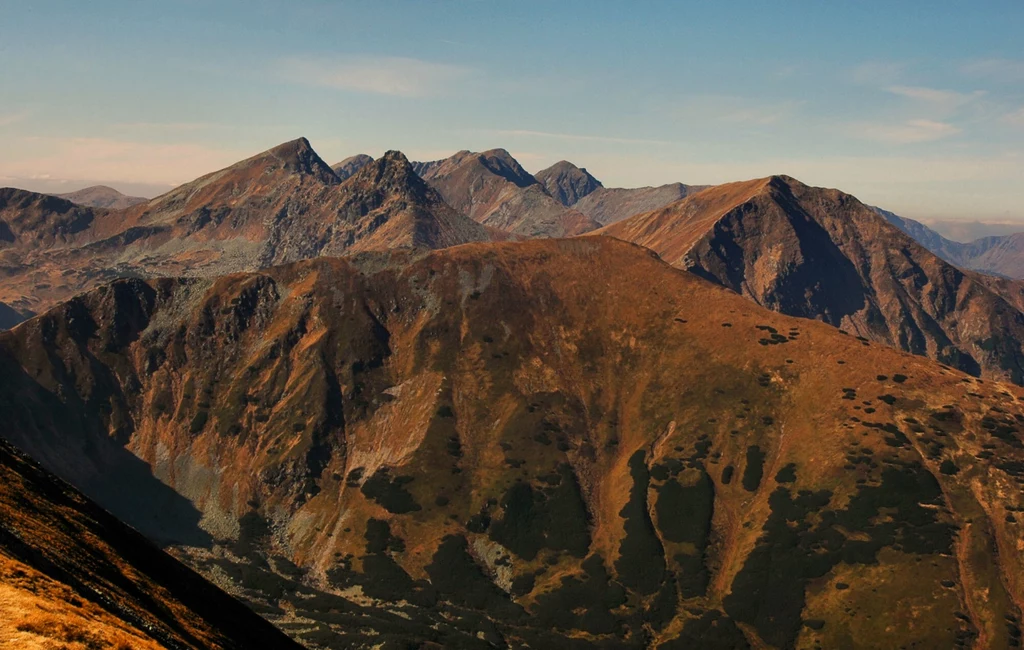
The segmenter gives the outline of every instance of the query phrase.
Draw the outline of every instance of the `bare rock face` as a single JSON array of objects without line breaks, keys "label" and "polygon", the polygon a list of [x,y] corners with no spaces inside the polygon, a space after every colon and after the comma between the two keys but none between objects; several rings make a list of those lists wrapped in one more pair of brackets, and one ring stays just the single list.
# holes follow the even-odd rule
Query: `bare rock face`
[{"label": "bare rock face", "polygon": [[1015,279],[1024,279],[1024,233],[1016,233],[1008,235],[985,237],[966,244],[962,254],[965,266],[972,269],[1004,276]]},{"label": "bare rock face", "polygon": [[106,211],[95,211],[58,197],[11,188],[1,188],[0,193],[0,255],[16,248],[34,248],[66,245],[92,226],[97,215]]},{"label": "bare rock face", "polygon": [[332,165],[332,169],[341,180],[345,180],[353,175],[363,167],[375,161],[371,156],[364,154],[358,154],[347,158],[336,164]]},{"label": "bare rock face", "polygon": [[1024,315],[1008,296],[1013,290],[995,290],[988,280],[961,270],[934,255],[855,198],[838,191],[809,187],[791,178],[780,176],[711,188],[662,209],[633,217],[599,232],[646,246],[671,264],[721,284],[770,309],[797,316],[820,319],[860,337],[930,357],[974,375],[1024,382]]},{"label": "bare rock face", "polygon": [[573,207],[603,225],[609,225],[623,220],[632,216],[661,208],[707,187],[705,186],[692,186],[679,183],[673,183],[660,186],[635,188],[599,188],[581,198]]},{"label": "bare rock face", "polygon": [[[137,528],[164,540],[200,571],[225,583],[304,643],[333,647],[381,646],[646,648],[851,647],[1008,647],[1018,637],[1024,586],[1019,517],[1024,516],[1024,390],[970,377],[948,367],[846,334],[824,323],[786,316],[657,259],[647,250],[602,236],[315,259],[211,280],[122,280],[84,294],[0,336],[0,407],[10,439]],[[771,179],[733,192],[706,231],[678,250],[716,280],[741,278],[762,302],[772,286],[786,305],[844,310],[825,291],[877,268],[882,251],[865,247],[850,272],[823,230],[867,227],[851,198]],[[818,291],[791,296],[786,276],[822,259],[838,266]],[[757,222],[774,258],[743,247],[754,218],[768,210],[780,223]],[[843,216],[845,226],[817,220],[816,205]],[[906,244],[899,254],[923,266],[917,245]],[[401,167],[383,164],[380,177],[401,179]],[[750,253],[724,264],[734,247]],[[379,172],[361,170],[368,188]]]},{"label": "bare rock face", "polygon": [[580,168],[568,161],[562,161],[536,174],[536,179],[544,186],[547,193],[564,205],[572,208],[604,226],[620,221],[634,215],[658,209],[703,189],[708,186],[689,186],[678,182],[654,187],[626,188],[606,188],[584,168]]},{"label": "bare rock face", "polygon": [[478,222],[504,232],[526,237],[565,237],[581,234],[598,228],[599,224],[581,213],[565,206],[556,199],[505,150],[497,149],[479,153],[461,151],[447,159],[425,163],[413,163],[418,174],[440,193],[444,200],[456,210]]},{"label": "bare rock face", "polygon": [[563,160],[535,175],[536,180],[543,185],[548,194],[567,207],[574,205],[582,198],[602,187],[602,183],[595,178],[584,168],[580,168],[569,162]]},{"label": "bare rock face", "polygon": [[44,470],[0,438],[0,580],[0,602],[4,603],[0,624],[0,641],[5,647],[43,650],[58,647],[218,650],[270,647],[286,649],[300,647],[262,618],[152,544],[64,482]]},{"label": "bare rock face", "polygon": [[0,190],[0,265],[6,281],[0,287],[0,300],[22,311],[41,311],[58,301],[117,277],[196,276],[208,277],[324,255],[339,255],[398,247],[433,248],[492,239],[491,231],[454,211],[414,173],[408,161],[400,152],[389,152],[378,161],[368,162],[343,182],[303,138],[284,144],[225,169],[203,177],[145,203],[119,211],[83,207],[55,197],[14,190]]},{"label": "bare rock face", "polygon": [[125,209],[149,201],[146,198],[126,195],[110,187],[102,185],[96,185],[72,192],[57,195],[58,197],[86,207],[102,208],[116,210]]}]

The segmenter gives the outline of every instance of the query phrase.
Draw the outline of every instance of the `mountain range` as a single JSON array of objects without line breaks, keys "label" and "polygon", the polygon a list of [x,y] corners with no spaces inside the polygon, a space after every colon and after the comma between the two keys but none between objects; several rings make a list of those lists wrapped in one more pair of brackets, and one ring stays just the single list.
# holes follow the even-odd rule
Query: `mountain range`
[{"label": "mountain range", "polygon": [[282,145],[125,210],[87,208],[59,198],[11,189],[0,191],[0,262],[5,281],[0,291],[0,300],[15,310],[38,312],[69,296],[120,276],[222,275],[311,257],[407,247],[432,248],[492,239],[495,233],[454,211],[416,175],[402,153],[390,152],[342,181],[302,138]]},{"label": "mountain range", "polygon": [[[211,281],[124,279],[81,296],[0,336],[0,402],[12,441],[130,524],[174,546],[201,573],[240,576],[233,588],[302,641],[357,648],[380,635],[456,647],[791,647],[1007,646],[1016,637],[1024,576],[1017,519],[1023,509],[1022,389],[971,378],[927,360],[847,335],[824,323],[776,314],[695,274],[676,270],[637,246],[599,237],[462,246],[426,254],[370,254],[348,259],[321,258]],[[320,610],[308,604],[310,590],[333,595]],[[363,626],[351,625],[358,608],[370,609]],[[586,291],[590,278],[604,278],[602,292]]]},{"label": "mountain range", "polygon": [[905,232],[931,251],[951,263],[965,268],[1015,279],[1024,279],[1024,232],[984,237],[965,243],[950,240],[920,222],[900,216],[880,208],[873,208],[891,223]]},{"label": "mountain range", "polygon": [[564,160],[532,176],[503,148],[479,153],[461,151],[446,159],[414,164],[416,171],[441,194],[448,203],[477,221],[525,237],[561,237],[582,234],[641,212],[659,208],[702,188],[675,183],[656,187],[631,188],[606,188],[586,170]]},{"label": "mountain range", "polygon": [[952,262],[925,230],[841,192],[778,176],[722,185],[608,189],[584,168],[563,160],[533,176],[501,148],[422,164],[395,152],[326,164],[301,137],[132,207],[108,209],[14,189],[0,190],[0,316],[14,327],[0,334],[0,410],[5,416],[0,451],[0,558],[8,597],[25,613],[40,605],[52,615],[28,631],[0,624],[0,635],[29,634],[41,648],[74,626],[103,647],[290,647],[263,619],[307,648],[675,648],[1020,647],[1024,588],[1024,283]]}]

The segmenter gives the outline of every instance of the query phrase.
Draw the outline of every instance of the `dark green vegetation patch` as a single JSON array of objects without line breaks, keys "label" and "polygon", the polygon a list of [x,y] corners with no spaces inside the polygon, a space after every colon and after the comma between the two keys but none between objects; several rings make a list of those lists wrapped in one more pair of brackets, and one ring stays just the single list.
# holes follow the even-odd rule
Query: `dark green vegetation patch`
[{"label": "dark green vegetation patch", "polygon": [[418,606],[431,607],[435,605],[437,599],[432,585],[425,581],[413,580],[399,564],[392,558],[392,554],[404,552],[405,548],[403,540],[392,536],[388,522],[371,518],[367,522],[365,535],[366,543],[366,554],[361,558],[363,571],[359,573],[352,570],[349,561],[343,561],[336,567],[328,572],[328,580],[333,584],[342,588],[361,584],[364,593],[371,598],[387,601],[395,601],[406,600]]},{"label": "dark green vegetation patch", "polygon": [[766,455],[757,445],[749,446],[746,453],[746,464],[742,480],[742,484],[745,490],[752,492],[756,491],[760,484],[763,474],[763,465]]},{"label": "dark green vegetation patch", "polygon": [[775,481],[778,483],[793,483],[796,479],[796,464],[790,463],[785,466],[776,474]]},{"label": "dark green vegetation patch", "polygon": [[693,486],[682,486],[677,479],[670,479],[658,488],[658,496],[655,506],[659,529],[665,539],[672,542],[691,543],[700,548],[704,547],[710,531],[714,500],[714,486],[706,471],[701,471],[699,478]]},{"label": "dark green vegetation patch", "polygon": [[731,483],[735,470],[734,466],[730,464],[723,469],[721,480],[724,485],[727,485]]},{"label": "dark green vegetation patch", "polygon": [[642,450],[638,450],[630,457],[629,464],[633,485],[630,492],[630,498],[619,514],[624,518],[625,536],[620,544],[619,557],[614,565],[622,583],[631,589],[641,594],[652,594],[658,591],[665,574],[664,550],[655,530],[648,511],[647,496],[650,480],[650,476],[644,460],[646,456]]},{"label": "dark green vegetation patch", "polygon": [[[678,582],[682,595],[687,598],[698,597],[705,594],[710,577],[706,564],[706,554],[714,507],[714,484],[704,468],[700,466],[698,479],[691,485],[683,485],[673,477],[657,488],[658,496],[655,506],[659,530],[666,541],[677,543],[690,544],[694,548],[675,554],[674,559],[678,568]],[[669,579],[663,587],[663,591],[670,582],[674,594],[677,581]]]},{"label": "dark green vegetation patch", "polygon": [[679,636],[658,646],[658,650],[692,650],[696,649],[707,650],[746,650],[750,648],[749,643],[734,621],[717,610],[709,610],[696,618],[688,620]]},{"label": "dark green vegetation patch", "polygon": [[546,486],[535,488],[525,481],[512,485],[501,500],[503,517],[490,525],[490,538],[507,548],[518,556],[528,560],[534,559],[542,548],[563,551],[580,558],[585,557],[590,545],[589,516],[575,475],[569,464],[562,464],[557,473],[543,478]]},{"label": "dark green vegetation patch", "polygon": [[421,506],[417,503],[411,493],[406,490],[404,486],[412,481],[413,477],[405,476],[397,476],[392,480],[388,468],[384,467],[379,469],[368,479],[362,484],[361,491],[363,495],[379,504],[389,512],[395,514],[401,514],[421,510]]},{"label": "dark green vegetation patch", "polygon": [[463,535],[448,535],[442,540],[430,564],[425,567],[431,583],[439,593],[452,603],[485,611],[499,618],[508,619],[519,618],[524,613],[521,607],[509,600],[504,592],[498,588],[474,561],[468,550],[468,542]]},{"label": "dark green vegetation patch", "polygon": [[[826,490],[816,492],[800,491],[794,496],[788,488],[778,487],[770,497],[771,512],[760,539],[735,579],[730,593],[724,600],[725,609],[735,620],[753,625],[764,640],[776,647],[792,647],[802,623],[801,614],[805,605],[805,588],[808,581],[825,576],[837,563],[874,564],[881,548],[891,547],[913,554],[951,554],[955,526],[937,521],[937,510],[926,506],[943,506],[943,497],[937,480],[921,464],[909,464],[884,468],[880,485],[862,485],[843,511],[827,509],[833,495]],[[850,539],[847,534],[855,534],[868,539]]]},{"label": "dark green vegetation patch", "polygon": [[627,593],[623,587],[611,579],[599,554],[594,554],[582,562],[583,575],[562,577],[559,588],[539,595],[532,611],[536,625],[550,628],[567,630],[578,629],[594,634],[620,634],[624,633],[623,624],[611,611],[627,603]]}]

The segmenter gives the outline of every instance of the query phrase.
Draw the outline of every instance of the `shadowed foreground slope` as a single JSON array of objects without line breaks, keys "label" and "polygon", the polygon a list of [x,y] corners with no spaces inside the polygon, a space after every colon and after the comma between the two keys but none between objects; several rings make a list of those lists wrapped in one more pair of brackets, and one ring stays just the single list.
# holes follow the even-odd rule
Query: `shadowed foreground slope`
[{"label": "shadowed foreground slope", "polygon": [[0,647],[25,649],[38,648],[115,648],[119,650],[293,648],[299,647],[255,614],[93,504],[68,485],[48,473],[0,439]]},{"label": "shadowed foreground slope", "polygon": [[[401,647],[422,641],[454,648],[1014,647],[1023,597],[1024,419],[1020,388],[974,379],[937,363],[843,334],[829,325],[770,312],[724,288],[669,266],[642,248],[605,237],[462,246],[417,256],[398,254],[315,260],[212,280],[123,280],[75,299],[0,336],[0,404],[18,445],[99,495],[122,479],[106,469],[116,446],[137,458],[198,513],[181,521],[210,535],[208,548],[177,549],[193,566],[229,587],[297,638],[317,647]],[[128,503],[118,512],[130,522],[148,515]]]}]

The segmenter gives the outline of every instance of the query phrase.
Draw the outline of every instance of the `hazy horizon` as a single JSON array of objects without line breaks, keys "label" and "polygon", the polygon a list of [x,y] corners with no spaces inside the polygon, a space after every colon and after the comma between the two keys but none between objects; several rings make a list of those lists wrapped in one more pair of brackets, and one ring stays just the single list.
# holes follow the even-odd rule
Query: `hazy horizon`
[{"label": "hazy horizon", "polygon": [[588,169],[608,187],[632,187],[665,183],[712,184],[778,174],[791,175],[809,184],[840,188],[864,201],[921,221],[1024,221],[1020,192],[1024,166],[1024,6],[1003,0],[957,13],[936,11],[933,4],[869,2],[838,6],[802,2],[770,7],[750,1],[726,8],[695,3],[526,3],[498,7],[476,1],[411,4],[388,2],[178,2],[171,5],[108,0],[88,4],[45,0],[27,5],[9,5],[0,32],[0,63],[7,89],[0,101],[0,184],[57,193],[103,183],[126,193],[151,196],[296,137],[306,136],[328,164],[354,154],[400,149],[412,160],[440,159],[458,150],[507,149],[532,173],[564,158]]}]

